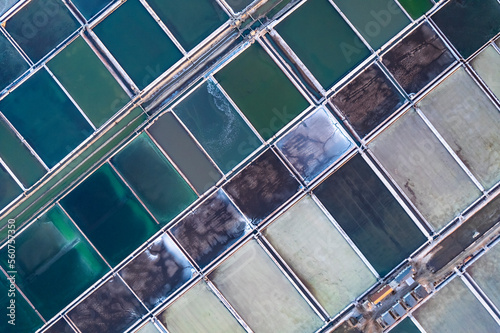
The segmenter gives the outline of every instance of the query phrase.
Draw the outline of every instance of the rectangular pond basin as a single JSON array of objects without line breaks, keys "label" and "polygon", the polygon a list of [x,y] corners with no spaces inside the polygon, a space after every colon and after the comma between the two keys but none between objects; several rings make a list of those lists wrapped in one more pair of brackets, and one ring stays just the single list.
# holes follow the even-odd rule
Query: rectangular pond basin
[{"label": "rectangular pond basin", "polygon": [[500,4],[495,0],[479,0],[459,1],[455,0],[449,2],[442,8],[431,16],[432,19],[460,53],[465,58],[467,58],[472,54],[500,31]]},{"label": "rectangular pond basin", "polygon": [[96,128],[101,126],[130,100],[128,96],[83,38],[79,37],[67,46],[54,58],[48,64],[49,68],[86,114]]},{"label": "rectangular pond basin", "polygon": [[[17,273],[16,282],[44,318],[50,319],[106,273],[109,269],[73,224],[68,217],[58,206],[54,206],[26,229],[16,238],[16,265]],[[0,252],[2,256],[1,264],[5,270],[9,271],[7,247],[4,247]],[[47,286],[57,280],[57,292]]]},{"label": "rectangular pond basin", "polygon": [[119,273],[125,281],[139,298],[145,306],[151,309],[160,304],[192,277],[194,271],[187,259],[168,235],[164,234],[158,238],[143,252],[136,257],[123,268]]},{"label": "rectangular pond basin", "polygon": [[28,70],[29,66],[28,64],[21,55],[4,35],[0,32],[0,68],[3,68],[0,72],[0,91],[2,90],[27,70]]},{"label": "rectangular pond basin", "polygon": [[75,332],[63,317],[54,324],[47,329],[42,332],[46,333],[75,333]]},{"label": "rectangular pond basin", "polygon": [[375,50],[379,49],[383,45],[410,23],[410,20],[394,0],[373,0],[369,1],[361,0],[333,0],[336,4],[363,37],[371,46]]},{"label": "rectangular pond basin", "polygon": [[187,1],[177,0],[173,1],[151,0],[146,0],[151,7],[186,51],[190,50],[207,37],[227,20],[228,16],[215,0],[193,0]]},{"label": "rectangular pond basin", "polygon": [[23,185],[26,189],[30,187],[46,174],[46,170],[31,152],[21,141],[6,123],[0,118],[0,157]]},{"label": "rectangular pond basin", "polygon": [[356,298],[376,282],[376,278],[309,195],[300,201],[289,209],[266,228],[263,232],[265,236],[287,264],[296,274],[313,295],[332,317],[337,314]]},{"label": "rectangular pond basin", "polygon": [[0,16],[6,12],[14,5],[21,0],[3,0],[0,4]]},{"label": "rectangular pond basin", "polygon": [[258,43],[254,43],[218,72],[215,77],[224,89],[264,139],[268,140],[289,122],[309,106],[307,101],[262,47]]},{"label": "rectangular pond basin", "polygon": [[61,200],[61,204],[89,239],[112,266],[116,265],[158,230],[158,226],[132,193],[108,164],[104,164]]},{"label": "rectangular pond basin", "polygon": [[380,275],[384,276],[425,242],[425,237],[378,177],[360,155],[356,155],[317,187],[314,192],[333,217]]},{"label": "rectangular pond basin", "polygon": [[77,8],[80,12],[85,18],[85,19],[89,20],[100,11],[104,8],[110,3],[114,1],[112,0],[72,0],[72,2]]},{"label": "rectangular pond basin", "polygon": [[93,30],[141,91],[175,63],[182,58],[182,54],[172,41],[149,13],[139,0],[128,0],[96,26]]},{"label": "rectangular pond basin", "polygon": [[467,270],[477,284],[496,307],[498,309],[500,309],[500,247],[498,243],[481,257],[471,266]]},{"label": "rectangular pond basin", "polygon": [[406,11],[413,19],[417,19],[418,18],[424,14],[430,9],[433,7],[433,2],[429,0],[399,0],[399,3],[403,6]]},{"label": "rectangular pond basin", "polygon": [[391,333],[422,333],[419,329],[412,321],[409,317],[407,317],[396,325],[390,332]]},{"label": "rectangular pond basin", "polygon": [[80,331],[82,333],[93,333],[97,332],[116,333],[120,333],[139,320],[143,316],[147,314],[146,310],[121,279],[116,276],[107,281],[75,307],[67,315]]},{"label": "rectangular pond basin", "polygon": [[160,223],[165,224],[167,223],[197,199],[197,195],[148,136],[144,133],[142,133],[111,159],[111,162]]},{"label": "rectangular pond basin", "polygon": [[384,64],[398,82],[408,94],[416,94],[423,88],[433,80],[455,61],[455,58],[428,23],[424,22],[381,57]]},{"label": "rectangular pond basin", "polygon": [[414,316],[427,333],[459,333],[482,332],[498,332],[500,328],[499,326],[479,301],[460,278],[456,277],[428,300],[413,313]]},{"label": "rectangular pond basin", "polygon": [[472,216],[461,224],[455,231],[444,239],[440,244],[440,246],[432,250],[430,259],[426,265],[429,270],[436,272],[444,267],[456,257],[465,250],[497,223],[500,219],[500,196],[498,196],[491,201]]},{"label": "rectangular pond basin", "polygon": [[205,281],[201,280],[183,294],[157,316],[170,333],[192,333],[196,332],[213,333],[244,333],[245,331],[220,300],[211,290]]},{"label": "rectangular pond basin", "polygon": [[475,57],[474,57],[470,63],[475,71],[479,74],[480,78],[485,82],[488,87],[496,96],[500,101],[500,53],[492,46],[488,46]]},{"label": "rectangular pond basin", "polygon": [[151,321],[148,322],[140,328],[134,331],[134,333],[161,333],[158,329]]},{"label": "rectangular pond basin", "polygon": [[255,0],[226,0],[225,2],[230,6],[235,13],[237,13],[241,11],[246,8],[249,4],[250,4]]},{"label": "rectangular pond basin", "polygon": [[[0,305],[5,311],[4,318],[0,322],[0,330],[3,332],[34,332],[41,327],[44,323],[31,306],[27,302],[23,296],[18,292],[16,292],[15,301],[15,325],[9,324],[10,316],[8,318],[7,313],[10,314],[10,310],[7,310],[10,305],[10,301],[15,298],[9,297],[8,292],[11,289],[16,289],[15,285],[11,284],[3,272],[0,275],[0,287],[4,292],[0,294]],[[15,331],[11,328],[15,326]]]},{"label": "rectangular pond basin", "polygon": [[276,27],[278,32],[301,60],[308,68],[325,89],[329,88],[371,54],[370,52],[355,33],[328,0],[309,0],[302,5]]},{"label": "rectangular pond basin", "polygon": [[199,194],[203,192],[214,185],[222,176],[216,167],[179,122],[172,113],[168,112],[163,115],[154,122],[147,130],[151,136],[156,142],[180,169]]},{"label": "rectangular pond basin", "polygon": [[263,220],[270,214],[294,195],[299,189],[299,184],[293,176],[271,149],[268,149],[228,182],[224,187],[225,190],[241,210],[249,219],[252,223],[257,224]]},{"label": "rectangular pond basin", "polygon": [[347,119],[359,136],[363,137],[373,130],[403,105],[406,101],[388,77],[382,71],[377,63],[374,63],[350,82],[330,99]]},{"label": "rectangular pond basin", "polygon": [[329,112],[324,108],[318,108],[314,113],[304,120],[279,140],[276,145],[306,182],[310,182],[323,171],[353,147],[354,145],[349,137],[341,131],[341,126]]},{"label": "rectangular pond basin", "polygon": [[66,6],[62,0],[34,0],[29,2],[18,12],[6,22],[5,27],[7,31],[14,39],[30,58],[33,62],[37,62],[62,42],[81,26]]},{"label": "rectangular pond basin", "polygon": [[439,229],[449,222],[481,195],[479,190],[468,176],[434,135],[415,111],[410,110],[378,136],[368,145],[376,157],[420,212],[435,229]]},{"label": "rectangular pond basin", "polygon": [[209,275],[209,279],[213,281],[215,285],[253,331],[266,333],[283,332],[293,333],[297,332],[313,332],[322,326],[323,322],[310,307],[276,265],[256,241],[252,240],[247,243],[231,256],[223,262]]},{"label": "rectangular pond basin", "polygon": [[484,187],[489,189],[500,180],[500,113],[498,109],[485,94],[464,69],[460,68],[426,96],[418,105],[426,116],[446,141]]},{"label": "rectangular pond basin", "polygon": [[223,191],[219,190],[211,196],[204,202],[175,225],[170,230],[174,236],[190,256],[202,268],[211,262],[249,231],[245,219]]},{"label": "rectangular pond basin", "polygon": [[8,172],[3,165],[0,165],[0,182],[1,186],[0,191],[0,210],[6,206],[17,197],[23,193],[23,191],[21,188],[11,176]]},{"label": "rectangular pond basin", "polygon": [[89,136],[93,131],[91,126],[63,91],[52,78],[45,69],[42,68],[20,86],[0,101],[0,110],[37,153],[49,168],[55,165]]},{"label": "rectangular pond basin", "polygon": [[227,173],[257,148],[261,145],[261,142],[215,84],[210,79],[194,91],[178,105],[174,107],[174,111],[183,123],[211,156],[223,172]]}]

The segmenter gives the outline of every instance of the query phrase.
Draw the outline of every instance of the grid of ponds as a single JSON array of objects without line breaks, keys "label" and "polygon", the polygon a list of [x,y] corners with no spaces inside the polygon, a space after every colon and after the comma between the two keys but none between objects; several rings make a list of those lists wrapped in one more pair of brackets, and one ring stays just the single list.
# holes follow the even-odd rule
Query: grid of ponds
[{"label": "grid of ponds", "polygon": [[[254,25],[248,38],[186,91],[151,117],[114,152],[96,165],[34,216],[30,216],[16,238],[18,261],[19,332],[242,332],[320,332],[355,301],[445,227],[457,221],[470,206],[494,192],[500,180],[500,128],[498,66],[500,61],[499,30],[500,4],[495,0],[467,1],[466,10],[452,1],[383,0],[360,6],[360,1],[310,0],[276,3],[281,12],[265,31]],[[207,0],[162,2],[157,0],[93,1],[32,0],[6,2],[0,9],[0,64],[9,70],[0,70],[0,212],[4,212],[38,186],[127,109],[141,104],[141,95],[194,54],[222,28],[231,26],[254,1]],[[427,332],[468,331],[456,321],[478,306],[484,331],[495,332],[498,324],[459,277],[454,279],[414,313],[415,319]],[[470,269],[470,275],[498,308],[498,281],[481,273],[497,259],[493,250]],[[462,15],[472,37],[455,35],[453,15]],[[415,322],[406,319],[390,332],[419,332]],[[9,284],[3,273],[9,271],[5,242],[0,249],[3,286]],[[56,277],[62,280],[56,293],[46,285]]]}]

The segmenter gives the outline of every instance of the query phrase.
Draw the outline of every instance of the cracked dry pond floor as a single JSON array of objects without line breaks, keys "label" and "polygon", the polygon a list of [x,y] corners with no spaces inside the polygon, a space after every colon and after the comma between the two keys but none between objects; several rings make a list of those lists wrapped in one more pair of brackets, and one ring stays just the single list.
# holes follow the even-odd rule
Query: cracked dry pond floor
[{"label": "cracked dry pond floor", "polygon": [[232,244],[245,235],[249,230],[245,219],[223,191],[219,190],[170,229],[173,235],[196,263],[202,268],[208,264],[230,247]]},{"label": "cracked dry pond floor", "polygon": [[374,63],[331,98],[332,103],[343,113],[356,132],[362,137],[366,136],[404,104],[406,100],[399,92],[392,82],[382,71],[377,63]]}]

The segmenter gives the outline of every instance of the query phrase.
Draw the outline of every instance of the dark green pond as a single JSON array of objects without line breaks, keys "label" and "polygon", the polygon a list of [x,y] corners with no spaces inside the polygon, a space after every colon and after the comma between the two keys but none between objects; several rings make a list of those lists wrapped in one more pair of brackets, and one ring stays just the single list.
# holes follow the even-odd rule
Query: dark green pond
[{"label": "dark green pond", "polygon": [[452,0],[437,12],[432,15],[432,19],[444,33],[457,49],[464,58],[468,58],[472,54],[500,31],[500,3],[496,0]]},{"label": "dark green pond", "polygon": [[143,133],[112,158],[112,163],[145,204],[152,213],[160,222],[164,223],[168,222],[198,198],[195,193],[158,148],[145,133]]},{"label": "dark green pond", "polygon": [[29,67],[28,63],[24,60],[20,54],[3,34],[0,34],[0,91],[10,84],[13,81],[26,71]]},{"label": "dark green pond", "polygon": [[432,8],[433,4],[430,0],[399,0],[399,2],[413,19],[417,19],[418,18],[424,14],[431,8]]},{"label": "dark green pond", "polygon": [[146,0],[149,4],[187,52],[207,37],[227,20],[228,16],[218,4],[215,0],[176,0],[172,1],[154,0]]},{"label": "dark green pond", "polygon": [[175,63],[182,58],[182,54],[172,41],[138,0],[128,0],[106,18],[93,29],[99,38],[105,45],[139,88],[143,89]]},{"label": "dark green pond", "polygon": [[91,126],[48,73],[42,68],[0,102],[0,110],[33,148],[50,169],[89,136],[93,130]]},{"label": "dark green pond", "polygon": [[23,143],[19,139],[6,123],[0,120],[0,156],[7,165],[26,188],[28,188],[45,175],[46,171],[42,165]]},{"label": "dark green pond", "polygon": [[130,100],[128,96],[83,38],[80,37],[75,40],[54,58],[48,63],[48,67],[71,95],[97,128],[103,124]]},{"label": "dark green pond", "polygon": [[84,17],[88,20],[91,18],[101,10],[108,4],[114,1],[110,0],[72,0],[72,2],[77,8]]},{"label": "dark green pond", "polygon": [[[17,283],[44,318],[49,319],[100,278],[109,270],[103,261],[87,242],[63,211],[56,205],[27,228],[16,240],[16,255]],[[8,270],[7,261],[8,255],[6,247],[1,251],[3,267]],[[49,286],[57,280],[57,293]]]},{"label": "dark green pond", "polygon": [[3,208],[23,192],[22,190],[2,165],[0,165],[0,210]]},{"label": "dark green pond", "polygon": [[321,84],[325,89],[332,86],[353,68],[369,56],[370,52],[346,22],[327,0],[309,0],[296,10],[276,27],[279,33]]},{"label": "dark green pond", "polygon": [[266,52],[258,43],[255,43],[233,60],[214,76],[265,140],[270,138],[300,113],[310,105],[307,101],[294,86]]},{"label": "dark green pond", "polygon": [[109,164],[105,164],[61,200],[61,204],[104,257],[112,266],[116,265],[159,229],[155,222],[114,171]]},{"label": "dark green pond", "polygon": [[34,63],[38,61],[59,44],[65,40],[69,35],[78,29],[80,25],[76,19],[61,0],[32,0],[12,17],[7,22],[5,28],[31,59]]},{"label": "dark green pond", "polygon": [[360,155],[356,155],[315,189],[314,192],[327,209],[359,249],[381,276],[385,275],[425,242],[425,237],[385,186]]},{"label": "dark green pond", "polygon": [[173,110],[219,166],[223,172],[228,172],[258,147],[260,146],[260,141],[232,106],[219,89],[212,81],[207,81],[178,105]]}]

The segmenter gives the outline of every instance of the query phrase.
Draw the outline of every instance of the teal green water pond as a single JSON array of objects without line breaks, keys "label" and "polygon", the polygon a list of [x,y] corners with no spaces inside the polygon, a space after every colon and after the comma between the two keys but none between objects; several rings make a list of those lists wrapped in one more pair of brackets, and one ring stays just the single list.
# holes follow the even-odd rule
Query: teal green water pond
[{"label": "teal green water pond", "polygon": [[394,0],[372,0],[368,1],[362,0],[334,0],[337,5],[367,42],[371,45],[374,50],[378,49],[411,22]]},{"label": "teal green water pond", "polygon": [[143,133],[112,158],[112,163],[145,204],[151,212],[160,222],[164,224],[168,222],[198,198],[195,193],[158,148],[145,133]]},{"label": "teal green water pond", "polygon": [[18,196],[22,193],[22,190],[2,165],[0,165],[0,210],[3,208]]},{"label": "teal green water pond", "polygon": [[370,52],[347,23],[327,0],[309,0],[296,10],[276,27],[278,32],[312,73],[324,88],[328,88],[332,86],[353,68],[369,56]]},{"label": "teal green water pond", "polygon": [[272,59],[259,44],[255,43],[238,56],[215,75],[215,77],[224,89],[234,101],[264,139],[268,140],[289,122],[307,108],[309,104]]},{"label": "teal green water pond", "polygon": [[47,72],[42,68],[0,102],[0,110],[33,148],[49,168],[55,165],[89,136],[94,130],[67,96]]},{"label": "teal green water pond", "polygon": [[197,139],[204,148],[211,156],[224,173],[229,171],[257,148],[261,145],[259,140],[218,88],[212,81],[207,81],[193,92],[173,110],[190,131]]},{"label": "teal green water pond", "polygon": [[[49,319],[100,278],[109,270],[103,261],[92,248],[66,215],[58,206],[55,206],[39,218],[16,238],[16,255],[17,283],[44,318]],[[4,269],[9,270],[7,260],[8,256],[7,247],[1,250],[2,257],[1,261]],[[51,287],[57,280],[57,293]]]},{"label": "teal green water pond", "polygon": [[22,184],[27,188],[31,186],[42,177],[46,172],[45,168],[42,165],[23,143],[19,139],[4,121],[0,119],[0,156],[2,159],[13,172]]},{"label": "teal green water pond", "polygon": [[88,20],[91,18],[101,10],[108,4],[113,1],[111,0],[72,0],[72,2],[77,8],[84,17]]},{"label": "teal green water pond", "polygon": [[93,29],[99,38],[105,45],[139,88],[142,90],[175,63],[182,58],[182,54],[179,50],[146,9],[138,0],[128,0],[106,18]]},{"label": "teal green water pond", "polygon": [[155,12],[165,24],[185,50],[189,51],[208,36],[228,19],[228,16],[217,3],[215,0],[176,0],[172,1],[154,0],[146,0]]},{"label": "teal green water pond", "polygon": [[98,250],[111,265],[116,265],[158,230],[158,226],[145,209],[114,171],[109,164],[104,164],[65,197],[60,201],[63,207]]},{"label": "teal green water pond", "polygon": [[72,33],[78,29],[80,25],[76,19],[61,0],[32,0],[12,17],[7,22],[5,28],[31,59],[33,62],[37,62],[55,47],[66,39]]},{"label": "teal green water pond", "polygon": [[16,292],[15,299],[15,326],[8,323],[9,317],[6,316],[8,307],[12,298],[8,297],[8,291],[10,288],[10,283],[3,273],[0,276],[0,289],[5,292],[0,293],[0,305],[2,309],[5,309],[5,313],[0,323],[0,331],[14,333],[26,333],[35,331],[44,324],[41,319],[26,301],[19,292]]},{"label": "teal green water pond", "polygon": [[70,44],[48,63],[48,67],[63,85],[97,128],[103,124],[129,101],[128,96],[97,56],[88,45],[83,38],[79,37]]},{"label": "teal green water pond", "polygon": [[14,47],[4,35],[0,33],[0,91],[9,85],[13,81],[16,79],[29,68],[28,63],[23,59],[21,55]]}]

